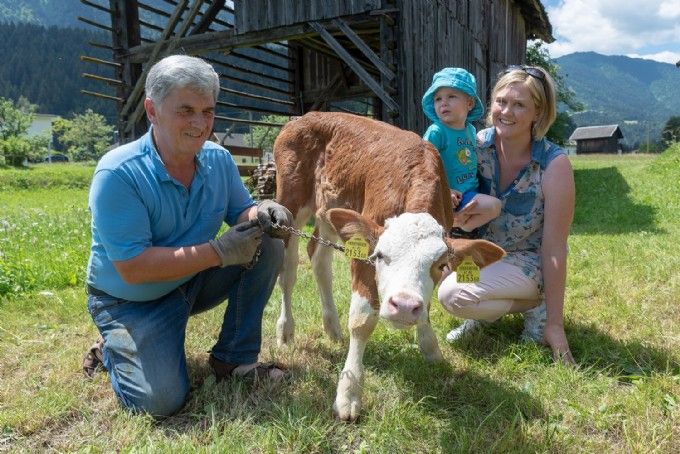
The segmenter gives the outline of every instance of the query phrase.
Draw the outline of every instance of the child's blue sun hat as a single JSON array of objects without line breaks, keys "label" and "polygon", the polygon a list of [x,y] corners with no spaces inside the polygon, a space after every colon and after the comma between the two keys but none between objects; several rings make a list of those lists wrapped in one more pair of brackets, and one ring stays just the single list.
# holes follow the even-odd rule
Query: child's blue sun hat
[{"label": "child's blue sun hat", "polygon": [[427,117],[434,122],[439,122],[434,106],[434,95],[439,88],[446,87],[460,90],[473,98],[475,103],[473,108],[468,114],[467,121],[471,122],[480,119],[484,112],[483,104],[476,91],[476,79],[472,74],[463,68],[447,67],[434,74],[431,85],[425,93],[422,99],[422,108]]}]

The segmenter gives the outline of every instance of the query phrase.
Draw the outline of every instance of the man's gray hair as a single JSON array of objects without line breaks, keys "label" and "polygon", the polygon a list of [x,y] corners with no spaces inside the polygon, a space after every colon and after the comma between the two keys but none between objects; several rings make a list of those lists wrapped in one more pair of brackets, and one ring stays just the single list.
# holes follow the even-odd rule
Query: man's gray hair
[{"label": "man's gray hair", "polygon": [[169,94],[173,90],[177,88],[188,88],[205,95],[212,95],[216,102],[219,94],[219,77],[212,66],[200,58],[184,55],[172,55],[162,59],[153,65],[149,71],[146,79],[145,88],[146,96],[159,105]]}]

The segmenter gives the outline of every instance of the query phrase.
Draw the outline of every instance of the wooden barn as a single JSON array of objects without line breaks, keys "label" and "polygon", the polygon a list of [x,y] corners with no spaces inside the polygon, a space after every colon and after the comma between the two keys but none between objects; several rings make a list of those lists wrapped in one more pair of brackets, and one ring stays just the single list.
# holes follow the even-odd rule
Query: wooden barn
[{"label": "wooden barn", "polygon": [[621,146],[618,141],[624,137],[618,125],[611,125],[580,127],[574,130],[568,140],[576,142],[576,154],[595,153],[617,153],[621,150]]},{"label": "wooden barn", "polygon": [[554,40],[547,14],[539,0],[134,0],[80,0],[91,7],[92,15],[79,20],[111,33],[111,43],[90,43],[95,47],[111,50],[110,59],[82,56],[83,60],[93,63],[93,72],[83,76],[102,81],[101,91],[85,93],[117,102],[120,138],[122,142],[138,137],[148,129],[143,107],[143,88],[146,72],[152,63],[167,55],[181,53],[199,56],[212,63],[220,75],[222,88],[217,107],[215,131],[223,131],[250,125],[275,124],[281,121],[271,115],[287,117],[313,110],[343,110],[371,116],[419,133],[428,126],[419,102],[435,71],[447,66],[465,67],[477,77],[479,95],[485,101],[498,72],[506,66],[524,62],[527,39]]}]

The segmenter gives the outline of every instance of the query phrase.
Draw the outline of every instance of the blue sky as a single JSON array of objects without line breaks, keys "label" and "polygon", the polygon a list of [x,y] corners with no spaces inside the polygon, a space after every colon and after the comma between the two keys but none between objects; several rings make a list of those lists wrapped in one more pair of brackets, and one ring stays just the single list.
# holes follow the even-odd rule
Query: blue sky
[{"label": "blue sky", "polygon": [[606,55],[622,55],[675,64],[680,58],[680,0],[542,0],[553,28],[553,35],[557,41],[546,46],[552,58],[575,52],[592,51]]}]

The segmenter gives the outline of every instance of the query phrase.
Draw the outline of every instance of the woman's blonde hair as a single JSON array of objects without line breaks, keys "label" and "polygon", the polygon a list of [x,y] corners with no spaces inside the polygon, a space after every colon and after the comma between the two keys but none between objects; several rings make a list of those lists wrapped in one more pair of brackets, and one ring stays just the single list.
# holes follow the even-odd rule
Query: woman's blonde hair
[{"label": "woman's blonde hair", "polygon": [[[556,94],[554,81],[548,72],[539,67],[531,66],[511,66],[502,72],[491,93],[490,102],[493,103],[497,95],[500,91],[513,84],[521,84],[528,88],[537,111],[538,111],[538,119],[533,123],[532,130],[532,138],[539,140],[543,138],[556,118]],[[492,113],[492,109],[489,107],[486,120],[488,126],[493,126]]]}]

